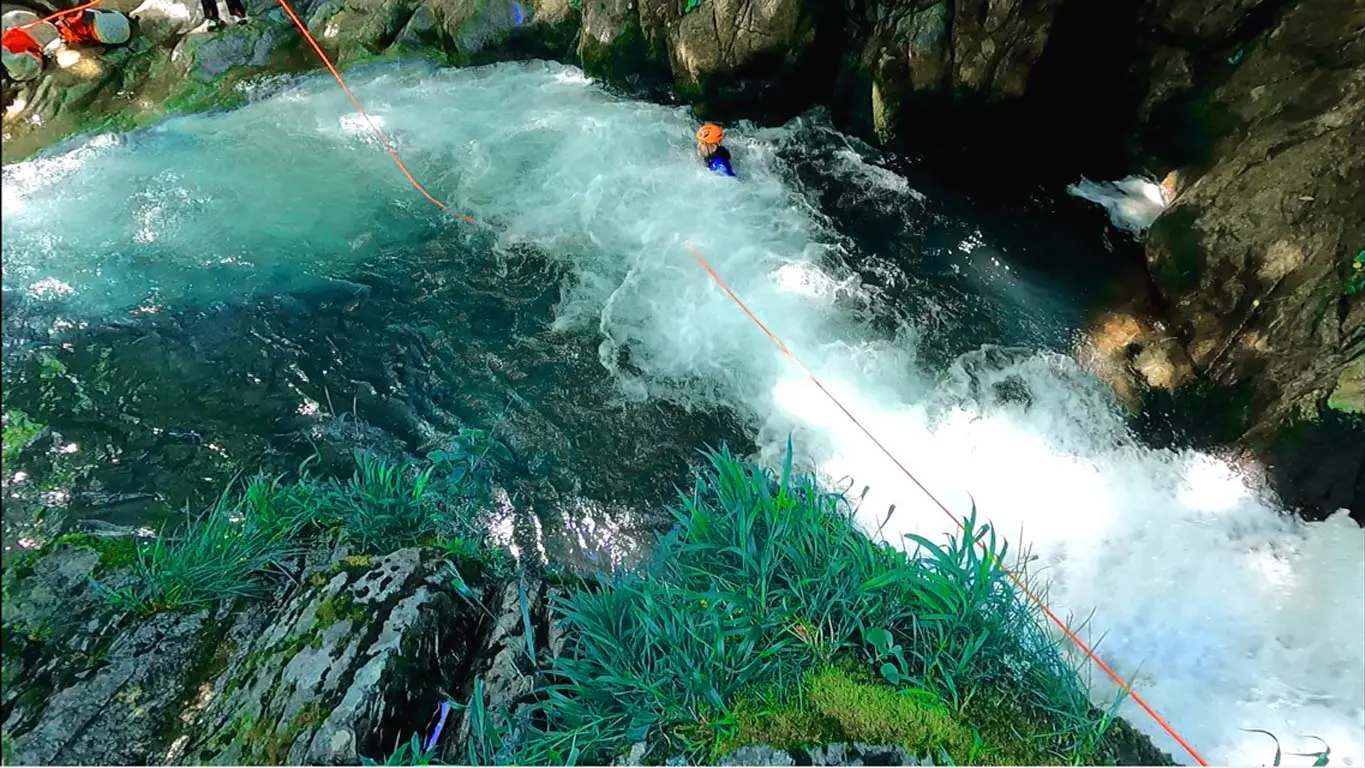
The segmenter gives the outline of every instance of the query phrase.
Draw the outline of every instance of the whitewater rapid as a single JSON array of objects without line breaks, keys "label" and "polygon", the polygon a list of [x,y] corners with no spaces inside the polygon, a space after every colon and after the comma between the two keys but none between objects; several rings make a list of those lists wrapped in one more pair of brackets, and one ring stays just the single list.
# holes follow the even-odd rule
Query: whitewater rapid
[{"label": "whitewater rapid", "polygon": [[[568,269],[555,327],[598,332],[601,363],[616,372],[617,391],[600,393],[603,407],[618,399],[668,398],[700,409],[736,408],[773,463],[791,432],[807,466],[872,490],[860,508],[867,529],[896,542],[906,532],[942,536],[952,524],[799,373],[696,265],[685,246],[693,242],[730,286],[929,489],[960,515],[974,504],[1004,535],[1032,546],[1058,614],[1084,618],[1101,655],[1213,763],[1262,764],[1274,753],[1270,740],[1240,728],[1272,730],[1290,751],[1314,751],[1310,733],[1331,744],[1333,764],[1359,765],[1365,757],[1365,534],[1341,514],[1311,526],[1285,514],[1230,463],[1202,452],[1150,450],[1133,440],[1109,394],[1067,356],[1047,351],[985,351],[965,356],[945,372],[922,365],[916,327],[874,331],[867,312],[849,309],[863,289],[831,250],[838,233],[793,189],[775,152],[788,128],[731,130],[739,182],[704,172],[692,154],[692,120],[681,110],[613,98],[568,67],[533,62],[467,70],[379,69],[351,75],[351,86],[392,137],[410,168],[435,195],[488,226],[474,230],[438,215],[398,174],[330,79],[281,80],[257,87],[252,104],[228,113],[178,118],[129,136],[85,138],[46,157],[3,170],[4,286],[39,297],[58,296],[94,316],[301,287],[431,236],[489,240],[451,270],[491,270],[512,243],[530,243]],[[852,162],[840,170],[850,184],[905,187],[890,171]],[[1130,702],[1122,713],[1181,761],[1185,754]],[[1094,699],[1105,702],[1113,687],[1095,671]],[[1025,397],[996,397],[994,383],[1026,390]]]}]

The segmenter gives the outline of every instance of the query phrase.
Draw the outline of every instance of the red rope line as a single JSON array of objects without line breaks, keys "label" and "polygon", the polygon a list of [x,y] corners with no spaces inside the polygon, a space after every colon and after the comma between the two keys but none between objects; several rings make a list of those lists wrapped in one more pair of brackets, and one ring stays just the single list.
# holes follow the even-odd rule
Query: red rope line
[{"label": "red rope line", "polygon": [[476,224],[475,220],[470,217],[452,210],[428,192],[416,179],[403,162],[383,131],[374,121],[348,86],[343,78],[307,28],[286,0],[278,0],[279,4],[295,25],[335,79],[408,182],[424,197],[435,206],[452,217],[471,225]]},{"label": "red rope line", "polygon": [[17,26],[19,30],[27,30],[45,23],[53,22],[66,17],[77,14],[104,1],[102,0],[87,0],[89,1],[72,8],[56,12],[45,17]]},{"label": "red rope line", "polygon": [[[853,415],[724,282],[694,245],[688,242],[687,247],[697,261],[712,279],[764,333],[778,348],[888,459],[946,515],[958,525],[966,526],[927,488],[914,475],[880,440]],[[1042,610],[1049,620],[1056,626],[1090,659],[1194,759],[1202,767],[1208,763],[1176,730],[1143,699],[1061,619],[1051,610],[1049,606],[991,552],[984,541],[977,539],[976,543],[987,557],[995,563],[1015,586]]]},{"label": "red rope line", "polygon": [[[859,421],[754,313],[713,269],[695,245],[689,242],[686,246],[699,264],[711,278],[749,318],[806,377],[895,464],[898,469],[955,523],[959,524],[958,518],[916,478],[914,474]],[[1208,765],[1199,753],[1163,718],[1149,705],[1063,621],[978,539],[976,543],[996,563],[1019,590],[1042,609],[1045,615],[1103,671],[1201,766]],[[409,183],[425,198],[444,212],[466,223],[476,224],[472,218],[452,211],[428,192],[411,174],[383,133],[364,108],[310,32],[286,0],[277,0],[348,97]]]}]

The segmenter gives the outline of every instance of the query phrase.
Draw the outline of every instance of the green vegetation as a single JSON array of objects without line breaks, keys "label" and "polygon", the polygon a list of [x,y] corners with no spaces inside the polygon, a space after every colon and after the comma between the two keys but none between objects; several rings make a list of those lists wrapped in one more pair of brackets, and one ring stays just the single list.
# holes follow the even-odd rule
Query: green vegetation
[{"label": "green vegetation", "polygon": [[788,749],[815,743],[838,743],[859,742],[880,745],[898,745],[915,755],[946,753],[957,762],[971,762],[978,742],[972,729],[961,722],[943,702],[921,689],[899,690],[875,681],[855,668],[831,667],[810,674],[801,686],[791,693],[777,692],[750,700],[740,699],[733,710],[736,725],[733,737],[718,744],[717,754],[723,754],[750,743]]},{"label": "green vegetation", "polygon": [[448,448],[431,453],[431,465],[421,470],[409,462],[390,462],[362,452],[356,455],[357,469],[348,481],[320,480],[305,472],[291,484],[278,477],[256,476],[237,494],[230,487],[205,515],[182,526],[179,531],[140,546],[129,538],[120,553],[121,563],[133,566],[134,584],[113,589],[101,586],[102,593],[115,607],[144,614],[165,610],[200,609],[220,601],[259,597],[269,588],[272,577],[285,573],[285,561],[302,554],[309,536],[332,536],[359,552],[347,560],[353,565],[366,555],[384,554],[403,547],[426,546],[456,560],[478,560],[483,549],[470,543],[483,541],[478,519],[492,466],[510,457],[488,432],[466,429]]},{"label": "green vegetation", "polygon": [[[821,487],[814,476],[792,473],[791,446],[780,474],[743,463],[721,449],[673,510],[676,524],[639,569],[591,584],[575,582],[551,601],[568,643],[541,673],[535,703],[512,718],[487,708],[480,677],[467,704],[469,737],[436,753],[421,750],[420,736],[400,745],[384,764],[427,764],[439,757],[469,764],[607,764],[643,743],[646,763],[682,754],[694,762],[712,762],[744,744],[789,748],[855,741],[900,745],[913,754],[961,764],[1093,764],[1113,761],[1113,747],[1105,738],[1112,717],[1091,707],[1084,687],[1003,570],[1008,549],[973,514],[962,520],[962,532],[941,544],[911,535],[909,552],[870,539],[856,525],[848,499]],[[346,480],[319,480],[302,468],[296,481],[259,476],[227,492],[201,518],[151,542],[68,536],[61,543],[95,547],[106,569],[126,567],[132,584],[100,587],[113,605],[144,614],[262,596],[311,539],[345,542],[354,553],[311,580],[319,588],[343,570],[369,567],[372,557],[406,546],[424,546],[455,558],[482,557],[478,513],[486,507],[489,473],[509,455],[490,432],[467,430],[420,466],[357,453],[355,472]],[[298,729],[314,726],[312,710],[277,728],[242,720],[232,728],[261,760],[283,761]],[[344,594],[321,602],[310,631],[282,641],[281,654],[318,644],[327,626],[365,618]],[[539,660],[524,586],[522,600],[524,659]],[[446,570],[455,589],[469,600],[476,596],[454,568]]]},{"label": "green vegetation", "polygon": [[99,556],[99,564],[102,569],[113,569],[131,567],[138,562],[138,540],[129,536],[98,536],[81,533],[69,533],[58,537],[48,546],[43,548],[43,553],[59,546],[85,547],[95,551]]},{"label": "green vegetation", "polygon": [[1352,296],[1365,290],[1365,249],[1361,249],[1354,258],[1351,265],[1351,271],[1345,279],[1343,286],[1343,293],[1347,296]]},{"label": "green vegetation", "polygon": [[790,450],[780,478],[720,451],[675,512],[677,524],[641,570],[555,600],[554,607],[567,631],[569,649],[552,663],[532,721],[511,726],[485,712],[479,685],[469,703],[472,733],[458,763],[608,764],[637,742],[648,744],[647,760],[659,762],[680,752],[695,761],[712,761],[734,746],[761,741],[825,743],[853,738],[900,743],[917,752],[943,753],[960,762],[1017,763],[1088,763],[1107,759],[1102,739],[1110,718],[1091,707],[1081,681],[1037,623],[1037,612],[1011,587],[1001,566],[1006,551],[988,527],[966,518],[963,533],[941,546],[915,536],[909,553],[872,541],[855,526],[845,497],[822,490],[813,476],[792,476]]},{"label": "green vegetation", "polygon": [[423,766],[433,764],[431,751],[424,750],[421,738],[414,734],[410,740],[399,744],[382,763],[361,756],[361,764],[367,766]]},{"label": "green vegetation", "polygon": [[19,453],[35,442],[46,426],[33,421],[24,411],[13,410],[3,413],[3,434],[0,438],[3,448],[1,470],[7,472]]},{"label": "green vegetation", "polygon": [[328,710],[315,702],[303,706],[287,725],[260,719],[250,713],[240,714],[228,727],[229,741],[242,747],[242,754],[249,764],[264,765],[282,765],[288,762],[289,753],[295,739],[306,729],[315,728],[325,721]]},{"label": "green vegetation", "polygon": [[282,560],[299,552],[294,536],[305,523],[306,507],[294,503],[296,494],[269,492],[283,488],[278,483],[259,478],[252,481],[239,499],[225,493],[206,515],[182,527],[173,537],[159,537],[138,549],[134,572],[137,577],[134,585],[114,590],[102,588],[106,598],[117,607],[145,613],[166,610],[205,608],[219,600],[259,596],[266,590],[265,575],[281,568]]}]

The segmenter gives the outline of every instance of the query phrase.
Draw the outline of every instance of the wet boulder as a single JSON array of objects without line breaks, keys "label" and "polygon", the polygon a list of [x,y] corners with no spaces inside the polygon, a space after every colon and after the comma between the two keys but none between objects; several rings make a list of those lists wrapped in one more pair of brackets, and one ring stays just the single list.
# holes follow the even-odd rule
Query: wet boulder
[{"label": "wet boulder", "polygon": [[[93,586],[92,577],[101,574],[102,554],[89,546],[62,546],[6,575],[4,634],[5,691],[1,708],[7,760],[22,764],[115,765],[161,763],[165,728],[179,706],[184,683],[201,663],[202,641],[210,612],[161,614],[144,620],[109,610]],[[115,589],[120,582],[116,575],[109,583]]]},{"label": "wet boulder", "polygon": [[[758,75],[778,85],[801,60],[814,41],[817,30],[815,7],[801,0],[709,0],[679,18],[668,29],[668,49],[672,54],[674,79],[680,93],[711,97],[733,85],[737,77]],[[654,18],[666,22],[673,21],[660,14]]]},{"label": "wet boulder", "polygon": [[458,64],[524,55],[552,58],[564,56],[578,15],[568,0],[510,0],[491,4],[475,0],[325,0],[314,5],[307,18],[310,31],[341,65],[381,54],[393,47],[439,54]]},{"label": "wet boulder", "polygon": [[815,44],[825,13],[820,5],[804,0],[696,0],[680,3],[653,0],[611,0],[583,4],[582,32],[577,55],[586,73],[641,91],[649,91],[661,82],[667,84],[681,97],[693,103],[701,114],[723,119],[728,115],[789,112],[792,104],[805,103],[812,93],[802,74],[815,62]]},{"label": "wet boulder", "polygon": [[987,0],[959,0],[955,4],[952,27],[953,61],[953,88],[960,92],[967,92],[990,100],[1023,97],[1028,80],[1048,41],[1054,18],[1062,0],[1007,0],[1003,2]]},{"label": "wet boulder", "polygon": [[214,83],[235,67],[263,68],[270,62],[272,53],[280,38],[280,33],[269,27],[258,25],[229,27],[216,35],[197,35],[185,38],[176,49],[175,55],[183,71],[199,83]]},{"label": "wet boulder", "polygon": [[428,669],[421,661],[432,658],[457,670],[480,617],[442,585],[438,575],[445,564],[414,549],[403,549],[381,558],[344,557],[308,578],[306,586],[281,603],[263,602],[246,610],[223,636],[228,655],[223,670],[195,693],[198,707],[171,752],[178,759],[216,763],[356,764],[362,751],[381,746],[376,743],[384,718],[403,717],[414,732],[424,727],[427,715],[435,704],[439,670]]},{"label": "wet boulder", "polygon": [[1365,121],[1365,38],[1342,38],[1342,30],[1365,27],[1365,7],[1350,0],[1335,0],[1310,7],[1290,6],[1275,25],[1228,60],[1235,63],[1224,82],[1205,94],[1198,107],[1212,142],[1205,160],[1186,174],[1174,201],[1149,231],[1146,255],[1150,272],[1194,367],[1238,403],[1235,430],[1244,445],[1263,446],[1280,426],[1318,410],[1348,365],[1365,354],[1365,293],[1350,290],[1352,259],[1365,243],[1365,153]]},{"label": "wet boulder", "polygon": [[657,38],[652,41],[648,39],[640,20],[640,10],[635,0],[604,0],[585,4],[582,10],[582,27],[576,55],[588,75],[616,83],[630,83],[650,74],[660,79],[671,81],[665,53]]},{"label": "wet boulder", "polygon": [[129,14],[137,23],[139,33],[161,45],[172,44],[203,22],[203,12],[200,3],[180,0],[145,0]]}]

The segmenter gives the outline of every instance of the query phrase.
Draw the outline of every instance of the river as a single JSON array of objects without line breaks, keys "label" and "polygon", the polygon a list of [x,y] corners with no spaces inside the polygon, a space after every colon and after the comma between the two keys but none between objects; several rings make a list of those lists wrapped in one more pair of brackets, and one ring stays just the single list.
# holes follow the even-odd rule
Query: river
[{"label": "river", "polygon": [[[840,135],[815,114],[778,128],[731,127],[738,182],[705,172],[694,159],[686,111],[614,97],[566,66],[530,62],[454,71],[407,65],[356,70],[350,82],[424,186],[478,223],[475,227],[441,215],[407,184],[330,78],[279,78],[253,86],[250,104],[229,112],[175,118],[128,135],[82,138],[3,171],[5,410],[19,408],[62,433],[42,467],[85,456],[82,477],[100,493],[31,496],[46,513],[149,526],[271,456],[282,466],[307,454],[286,436],[360,406],[361,391],[406,404],[428,423],[497,425],[520,457],[519,497],[535,508],[513,537],[556,558],[621,560],[652,529],[701,448],[721,442],[773,463],[792,433],[803,465],[866,495],[859,509],[866,529],[895,542],[906,532],[942,537],[952,523],[812,385],[697,266],[688,243],[928,488],[960,515],[975,507],[1010,539],[1030,546],[1056,612],[1083,620],[1101,655],[1213,763],[1265,763],[1274,747],[1247,727],[1275,731],[1292,751],[1311,751],[1310,733],[1331,743],[1334,764],[1360,764],[1365,752],[1365,534],[1342,513],[1315,525],[1297,520],[1228,460],[1198,449],[1148,446],[1133,435],[1112,395],[1068,355],[1078,334],[1123,270],[1096,217],[1089,233],[1043,203],[1022,212],[975,206],[893,159]],[[1181,750],[1130,702],[1123,713],[1179,758]],[[24,533],[6,504],[7,543]],[[1112,696],[1112,686],[1094,674],[1096,701]],[[7,494],[24,485],[7,469]],[[416,422],[398,413],[397,433]]]}]

